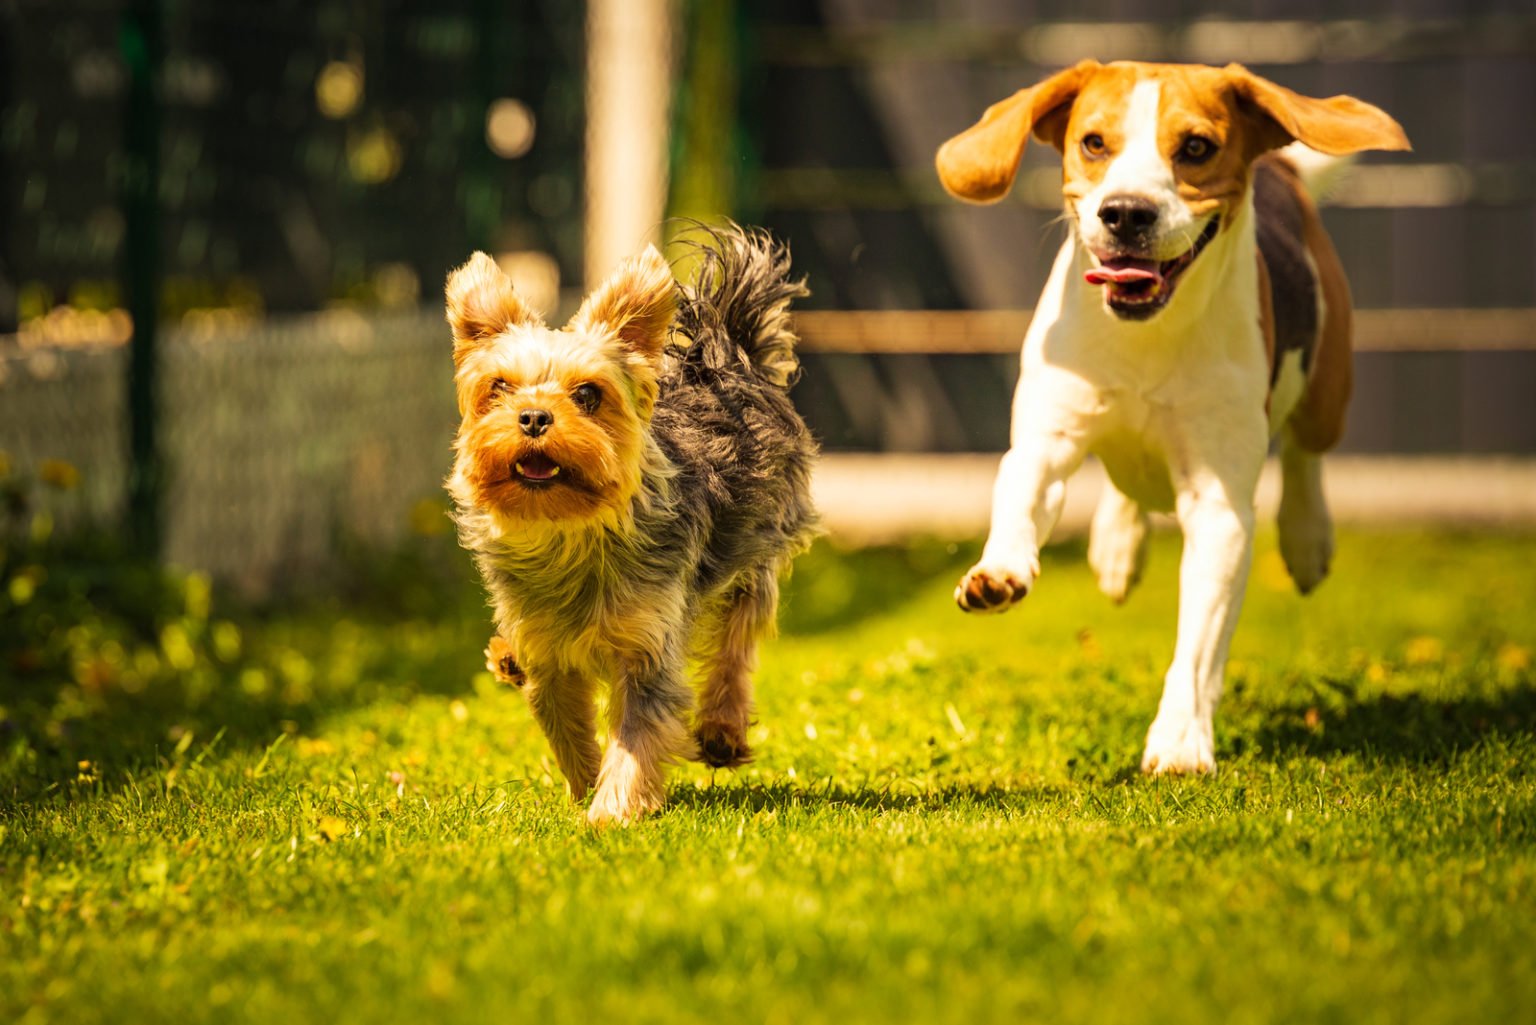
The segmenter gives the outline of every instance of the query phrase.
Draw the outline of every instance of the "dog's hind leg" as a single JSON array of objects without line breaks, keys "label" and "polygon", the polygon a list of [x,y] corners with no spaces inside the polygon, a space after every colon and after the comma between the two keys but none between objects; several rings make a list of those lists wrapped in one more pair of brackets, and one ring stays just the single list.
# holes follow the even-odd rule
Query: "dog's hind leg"
[{"label": "dog's hind leg", "polygon": [[1277,518],[1281,555],[1291,577],[1302,595],[1311,592],[1327,575],[1334,552],[1333,527],[1323,490],[1321,454],[1305,450],[1288,428],[1281,441],[1280,456],[1282,492]]},{"label": "dog's hind leg", "polygon": [[1148,518],[1139,504],[1122,493],[1110,482],[1106,481],[1105,488],[1096,507],[1091,526],[1088,553],[1088,560],[1095,573],[1101,591],[1118,604],[1124,602],[1139,579],[1144,563]]},{"label": "dog's hind leg", "polygon": [[746,736],[753,712],[752,675],[756,665],[757,640],[773,632],[778,598],[777,574],[770,566],[744,576],[732,589],[718,615],[711,618],[701,639],[700,652],[705,674],[699,696],[695,733],[701,759],[710,766],[734,768],[752,759]]}]

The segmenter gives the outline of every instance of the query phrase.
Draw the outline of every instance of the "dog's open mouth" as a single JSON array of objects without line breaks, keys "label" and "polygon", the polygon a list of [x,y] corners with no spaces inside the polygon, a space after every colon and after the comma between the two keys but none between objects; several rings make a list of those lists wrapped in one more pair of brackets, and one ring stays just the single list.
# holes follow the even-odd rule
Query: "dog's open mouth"
[{"label": "dog's open mouth", "polygon": [[1213,216],[1192,246],[1179,256],[1163,261],[1118,255],[1100,259],[1098,264],[1085,272],[1085,279],[1089,284],[1106,286],[1105,298],[1111,309],[1122,317],[1143,318],[1162,308],[1169,300],[1180,277],[1215,236],[1219,227],[1219,218]]},{"label": "dog's open mouth", "polygon": [[516,461],[513,468],[516,479],[527,484],[544,485],[556,481],[561,473],[561,467],[551,459],[541,453],[529,453]]}]

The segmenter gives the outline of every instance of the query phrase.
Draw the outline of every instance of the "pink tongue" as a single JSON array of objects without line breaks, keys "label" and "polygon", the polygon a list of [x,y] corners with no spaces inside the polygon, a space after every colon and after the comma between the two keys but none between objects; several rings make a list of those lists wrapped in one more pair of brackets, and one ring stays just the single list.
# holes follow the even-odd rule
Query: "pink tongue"
[{"label": "pink tongue", "polygon": [[1161,277],[1159,266],[1155,261],[1126,258],[1121,257],[1110,260],[1085,272],[1085,279],[1089,284],[1098,285],[1114,283],[1121,284],[1138,281],[1159,281]]},{"label": "pink tongue", "polygon": [[556,471],[556,464],[546,457],[538,454],[533,454],[519,462],[518,466],[520,471],[525,478],[537,480],[542,480],[552,478]]}]

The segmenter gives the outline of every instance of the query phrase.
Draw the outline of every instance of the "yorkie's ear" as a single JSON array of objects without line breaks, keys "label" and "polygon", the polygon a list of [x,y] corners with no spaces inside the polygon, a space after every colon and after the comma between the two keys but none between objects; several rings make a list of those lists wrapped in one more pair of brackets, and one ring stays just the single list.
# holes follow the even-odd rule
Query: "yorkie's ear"
[{"label": "yorkie's ear", "polygon": [[654,361],[660,354],[677,307],[675,282],[669,265],[655,246],[649,244],[643,252],[627,260],[598,288],[584,302],[570,324],[572,328],[591,333],[605,333],[617,337],[626,348],[647,361]]},{"label": "yorkie's ear", "polygon": [[486,253],[476,251],[467,262],[449,275],[446,286],[446,318],[453,332],[455,361],[459,362],[466,353],[517,325],[542,323],[541,319],[515,292],[510,279]]}]

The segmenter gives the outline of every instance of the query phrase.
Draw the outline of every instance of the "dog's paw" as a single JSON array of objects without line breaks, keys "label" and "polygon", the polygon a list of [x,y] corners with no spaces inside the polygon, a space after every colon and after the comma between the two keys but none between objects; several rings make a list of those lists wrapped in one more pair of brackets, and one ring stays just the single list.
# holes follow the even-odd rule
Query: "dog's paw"
[{"label": "dog's paw", "polygon": [[1124,602],[1140,578],[1144,562],[1144,530],[1135,532],[1094,530],[1090,537],[1088,560],[1095,573],[1099,589],[1117,605]]},{"label": "dog's paw", "polygon": [[1139,580],[1145,557],[1145,540],[1148,528],[1147,516],[1136,503],[1111,487],[1104,492],[1094,513],[1089,534],[1088,559],[1102,592],[1117,604],[1124,602]]},{"label": "dog's paw", "polygon": [[1214,744],[1211,724],[1196,718],[1164,719],[1160,716],[1150,728],[1141,764],[1141,771],[1150,774],[1207,774],[1215,771]]},{"label": "dog's paw", "polygon": [[741,730],[722,723],[705,722],[700,724],[695,731],[699,760],[712,768],[736,768],[752,760],[752,752]]},{"label": "dog's paw", "polygon": [[599,828],[616,825],[627,825],[660,809],[665,800],[665,785],[658,766],[645,767],[628,751],[611,747],[602,768],[587,814],[588,824]]},{"label": "dog's paw", "polygon": [[983,562],[976,565],[957,584],[954,593],[956,604],[965,612],[1002,612],[1013,606],[1027,595],[1038,573],[1038,564],[1014,568],[1004,564]]},{"label": "dog's paw", "polygon": [[1289,574],[1301,594],[1308,594],[1325,579],[1329,571],[1334,553],[1334,538],[1332,524],[1326,512],[1308,508],[1299,509],[1282,502],[1278,520],[1280,553]]},{"label": "dog's paw", "polygon": [[627,826],[660,809],[664,801],[661,795],[651,796],[621,792],[614,788],[600,786],[594,794],[587,812],[587,822],[593,827]]},{"label": "dog's paw", "polygon": [[498,634],[492,636],[485,651],[486,667],[498,682],[521,688],[526,684],[526,676],[517,661],[511,645]]}]

